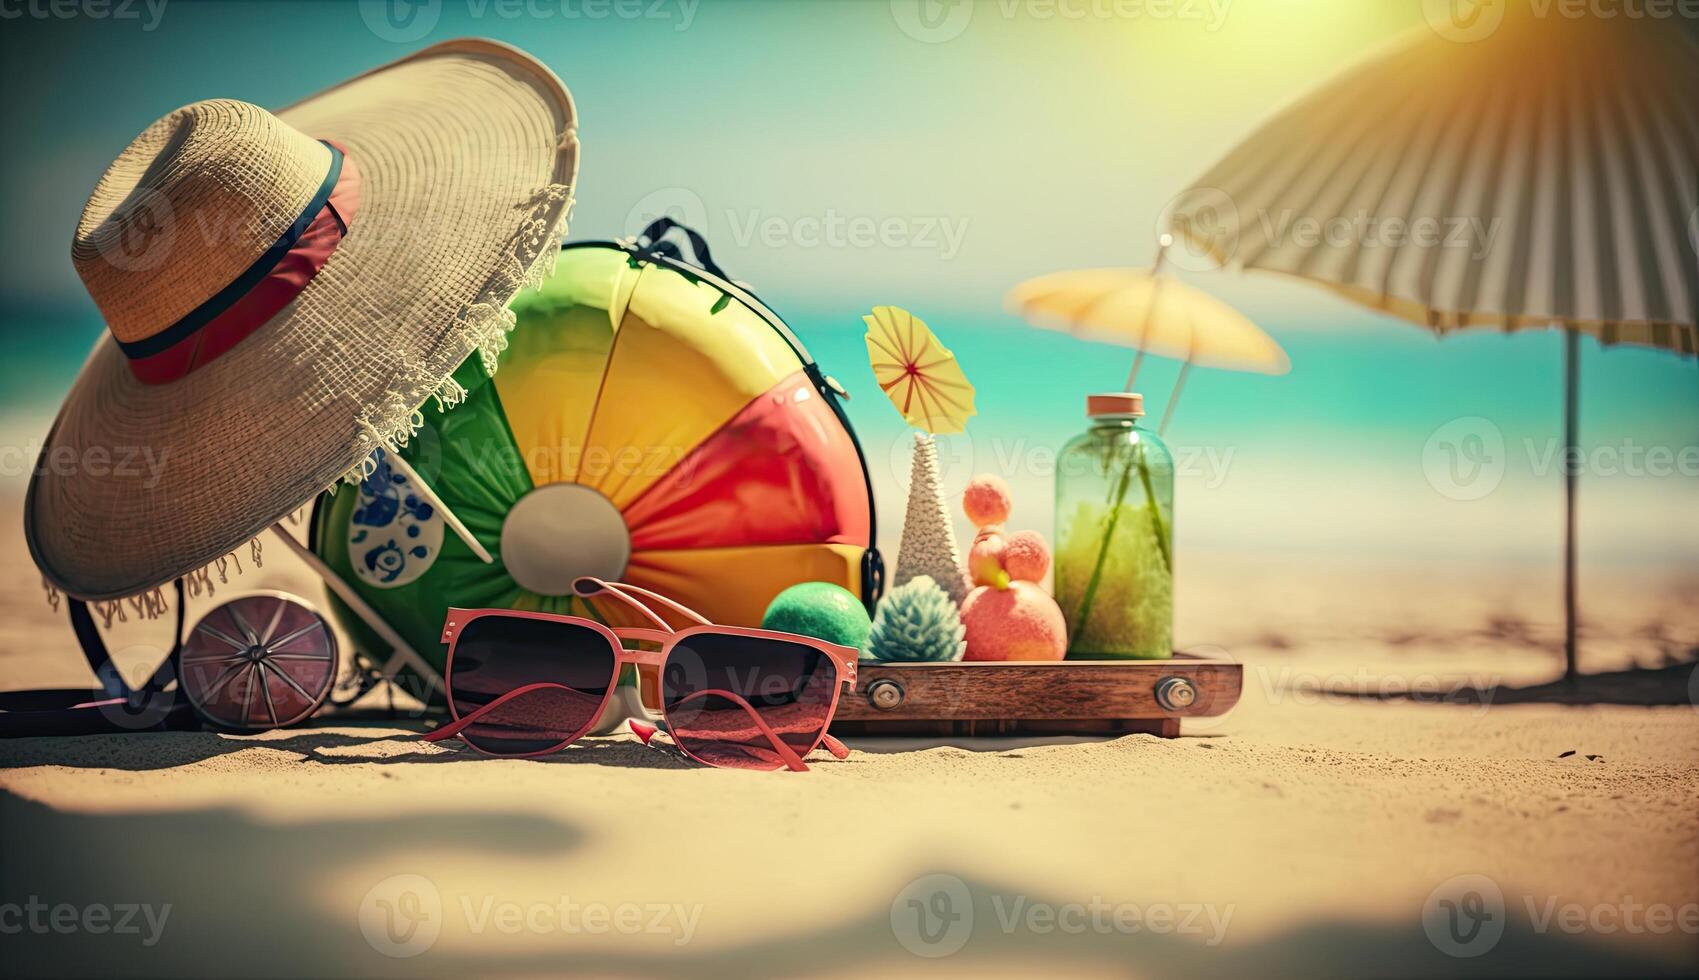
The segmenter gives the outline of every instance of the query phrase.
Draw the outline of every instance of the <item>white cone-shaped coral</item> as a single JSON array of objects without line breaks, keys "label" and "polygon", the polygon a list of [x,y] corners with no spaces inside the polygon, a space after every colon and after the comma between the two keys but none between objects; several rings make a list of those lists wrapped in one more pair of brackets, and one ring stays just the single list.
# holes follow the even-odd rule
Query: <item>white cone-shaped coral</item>
[{"label": "white cone-shaped coral", "polygon": [[919,576],[929,576],[959,606],[967,593],[967,583],[964,571],[960,564],[952,520],[942,490],[935,440],[930,434],[916,432],[908,500],[901,538],[894,586],[899,586]]}]

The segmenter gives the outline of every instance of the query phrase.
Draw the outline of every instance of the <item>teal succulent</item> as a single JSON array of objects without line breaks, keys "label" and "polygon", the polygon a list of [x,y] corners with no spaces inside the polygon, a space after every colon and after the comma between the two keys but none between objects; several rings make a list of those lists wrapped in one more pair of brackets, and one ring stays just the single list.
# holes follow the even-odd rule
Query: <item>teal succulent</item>
[{"label": "teal succulent", "polygon": [[869,648],[873,659],[897,662],[954,661],[961,660],[965,652],[965,630],[956,605],[945,591],[930,576],[920,575],[893,589],[878,606],[869,639]]}]

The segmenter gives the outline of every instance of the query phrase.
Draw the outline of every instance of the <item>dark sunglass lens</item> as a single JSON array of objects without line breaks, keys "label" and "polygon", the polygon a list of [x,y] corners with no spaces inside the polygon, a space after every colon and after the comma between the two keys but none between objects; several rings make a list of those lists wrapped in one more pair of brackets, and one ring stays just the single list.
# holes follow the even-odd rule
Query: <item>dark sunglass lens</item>
[{"label": "dark sunglass lens", "polygon": [[615,677],[616,655],[606,636],[583,625],[513,616],[484,616],[467,623],[455,646],[450,682],[455,718],[464,717],[512,691],[537,683],[558,685],[535,690],[506,701],[460,733],[466,741],[491,754],[520,755],[541,752],[573,739],[591,726]]},{"label": "dark sunglass lens", "polygon": [[790,641],[725,634],[699,634],[680,641],[670,652],[662,673],[662,697],[669,728],[679,745],[704,762],[724,768],[779,769],[786,764],[767,730],[799,757],[807,753],[824,733],[834,701],[838,680],[835,662],[818,649]]}]

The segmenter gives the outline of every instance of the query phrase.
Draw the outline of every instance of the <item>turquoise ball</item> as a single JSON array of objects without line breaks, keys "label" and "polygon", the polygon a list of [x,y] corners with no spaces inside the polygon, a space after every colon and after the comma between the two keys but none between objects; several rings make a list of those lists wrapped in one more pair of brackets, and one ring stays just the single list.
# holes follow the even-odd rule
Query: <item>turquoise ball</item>
[{"label": "turquoise ball", "polygon": [[806,582],[787,588],[774,598],[764,614],[762,628],[808,636],[866,651],[872,623],[859,598],[839,585],[823,582]]}]

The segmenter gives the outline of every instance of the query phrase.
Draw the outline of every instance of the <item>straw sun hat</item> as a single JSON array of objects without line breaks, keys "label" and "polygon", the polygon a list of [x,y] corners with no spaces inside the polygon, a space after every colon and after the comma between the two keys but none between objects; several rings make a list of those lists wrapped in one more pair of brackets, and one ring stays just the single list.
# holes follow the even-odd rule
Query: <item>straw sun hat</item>
[{"label": "straw sun hat", "polygon": [[548,69],[516,49],[485,40],[455,40],[374,70],[275,113],[229,99],[194,103],[163,117],[134,140],[100,179],[83,211],[72,245],[73,263],[108,326],[66,399],[33,474],[24,510],[28,547],[49,583],[83,599],[111,599],[152,589],[220,558],[346,476],[358,476],[376,447],[404,444],[426,404],[452,405],[464,394],[450,374],[475,351],[491,373],[514,320],[505,306],[521,287],[543,276],[563,234],[577,167],[575,116],[569,93]]}]

